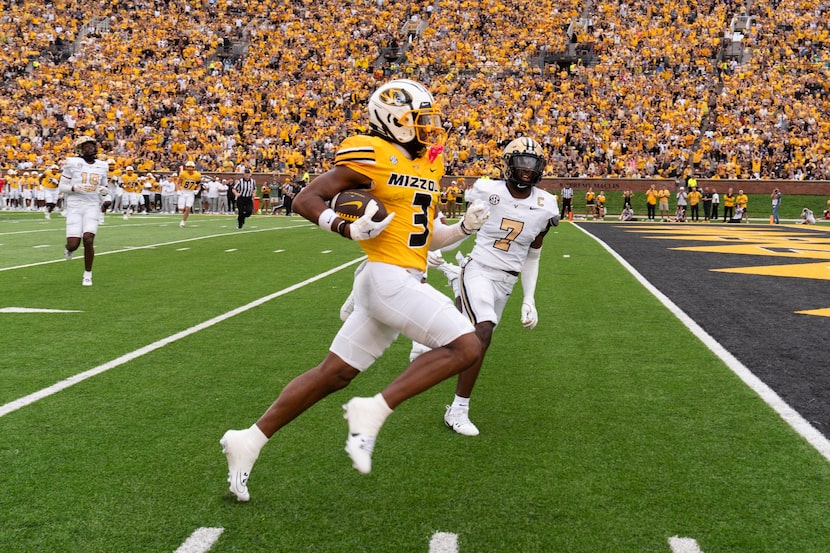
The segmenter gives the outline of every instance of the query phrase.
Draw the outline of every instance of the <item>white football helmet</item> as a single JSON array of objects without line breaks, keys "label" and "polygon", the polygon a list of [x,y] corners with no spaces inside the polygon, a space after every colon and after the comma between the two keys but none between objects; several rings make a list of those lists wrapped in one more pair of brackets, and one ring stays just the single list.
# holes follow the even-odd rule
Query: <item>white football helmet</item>
[{"label": "white football helmet", "polygon": [[536,141],[529,137],[521,137],[512,141],[505,147],[502,158],[504,175],[507,182],[519,189],[524,189],[536,185],[541,179],[546,164],[546,160],[542,148]]},{"label": "white football helmet", "polygon": [[440,111],[435,105],[433,96],[426,87],[417,82],[406,79],[397,79],[383,85],[372,94],[368,103],[369,120],[371,129],[378,134],[392,141],[403,145],[415,142],[425,146],[442,143],[445,132],[442,126]]}]

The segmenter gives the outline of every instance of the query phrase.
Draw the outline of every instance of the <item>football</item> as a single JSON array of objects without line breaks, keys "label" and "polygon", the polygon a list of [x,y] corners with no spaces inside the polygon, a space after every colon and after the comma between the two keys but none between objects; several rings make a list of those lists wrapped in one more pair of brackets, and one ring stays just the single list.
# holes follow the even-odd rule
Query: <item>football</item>
[{"label": "football", "polygon": [[375,200],[378,206],[378,210],[371,219],[377,223],[387,217],[387,211],[383,204],[372,194],[366,190],[353,189],[340,192],[331,200],[331,206],[337,215],[343,219],[350,222],[355,221],[364,215],[366,207],[371,200]]}]

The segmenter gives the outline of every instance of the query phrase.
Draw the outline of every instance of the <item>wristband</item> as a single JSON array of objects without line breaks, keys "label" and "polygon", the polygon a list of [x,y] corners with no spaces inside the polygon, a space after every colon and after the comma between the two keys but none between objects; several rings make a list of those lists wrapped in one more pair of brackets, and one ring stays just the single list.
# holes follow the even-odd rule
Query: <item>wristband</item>
[{"label": "wristband", "polygon": [[468,230],[464,224],[464,220],[462,219],[459,224],[461,229],[464,234],[468,235],[468,236],[472,234],[472,231]]},{"label": "wristband", "polygon": [[[334,210],[330,208],[326,208],[320,215],[317,222],[318,226],[319,226],[325,230],[332,232],[338,232],[332,229],[332,224],[337,217],[337,216]],[[339,225],[338,230],[339,232]]]}]

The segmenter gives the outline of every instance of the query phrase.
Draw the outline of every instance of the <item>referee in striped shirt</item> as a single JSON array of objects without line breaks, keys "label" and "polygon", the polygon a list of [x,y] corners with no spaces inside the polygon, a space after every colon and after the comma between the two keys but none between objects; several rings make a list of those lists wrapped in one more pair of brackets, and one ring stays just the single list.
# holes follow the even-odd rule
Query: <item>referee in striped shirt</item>
[{"label": "referee in striped shirt", "polygon": [[236,203],[238,211],[238,218],[237,229],[241,229],[244,225],[245,219],[253,214],[253,196],[256,190],[256,182],[251,176],[250,170],[246,169],[242,178],[236,181],[233,187],[233,193],[236,198]]}]

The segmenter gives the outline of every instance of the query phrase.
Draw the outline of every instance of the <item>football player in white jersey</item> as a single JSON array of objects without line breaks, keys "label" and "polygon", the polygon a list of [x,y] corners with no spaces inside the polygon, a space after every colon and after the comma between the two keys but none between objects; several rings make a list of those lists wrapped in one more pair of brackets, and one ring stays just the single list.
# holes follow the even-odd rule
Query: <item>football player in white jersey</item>
[{"label": "football player in white jersey", "polygon": [[107,175],[108,167],[105,161],[97,159],[98,147],[96,139],[87,135],[82,135],[75,142],[75,156],[68,158],[63,167],[59,187],[65,198],[66,214],[66,234],[65,259],[70,260],[83,239],[84,251],[84,271],[82,285],[92,286],[92,268],[94,257],[94,240],[99,224],[101,196],[107,193]]},{"label": "football player in white jersey", "polygon": [[523,294],[520,323],[527,329],[533,329],[539,321],[534,299],[543,240],[550,227],[558,224],[560,214],[555,196],[536,187],[542,176],[546,163],[542,147],[532,138],[520,137],[507,144],[502,156],[504,180],[478,179],[465,198],[471,201],[482,200],[490,207],[490,217],[478,231],[473,250],[461,263],[460,276],[457,268],[447,263],[437,266],[450,280],[461,309],[474,324],[484,352],[477,362],[459,374],[454,401],[446,410],[444,419],[447,426],[459,434],[471,436],[479,435],[479,431],[469,418],[469,406],[470,398],[494,329],[499,322],[504,308],[520,275]]}]

